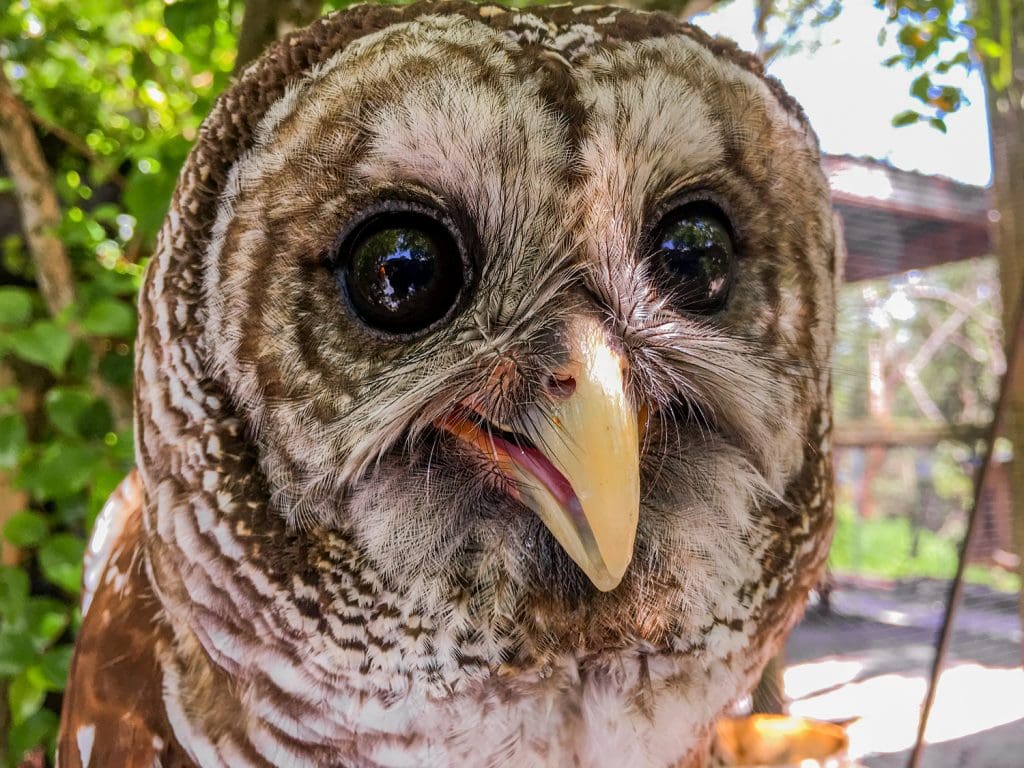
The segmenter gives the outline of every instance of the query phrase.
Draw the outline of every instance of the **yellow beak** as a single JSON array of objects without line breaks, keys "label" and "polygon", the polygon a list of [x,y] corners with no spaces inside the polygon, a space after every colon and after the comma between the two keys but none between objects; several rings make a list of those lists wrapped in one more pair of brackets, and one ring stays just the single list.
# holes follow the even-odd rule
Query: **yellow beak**
[{"label": "yellow beak", "polygon": [[463,419],[448,420],[441,426],[493,456],[504,473],[514,481],[524,503],[537,514],[566,552],[602,592],[614,589],[621,581],[632,558],[639,514],[639,442],[637,414],[626,398],[622,356],[609,347],[603,327],[595,320],[580,320],[567,330],[570,362],[563,372],[572,385],[545,406],[543,416],[521,430],[533,447],[516,444],[484,432]]},{"label": "yellow beak", "polygon": [[567,482],[569,489],[560,489],[533,466],[513,455],[513,470],[525,503],[540,517],[556,539],[599,590],[610,591],[619,584],[632,558],[639,513],[639,444],[637,414],[625,396],[622,357],[608,346],[603,328],[595,321],[584,319],[569,329],[569,344],[575,390],[567,397],[555,401],[546,412],[549,417],[525,433]]}]

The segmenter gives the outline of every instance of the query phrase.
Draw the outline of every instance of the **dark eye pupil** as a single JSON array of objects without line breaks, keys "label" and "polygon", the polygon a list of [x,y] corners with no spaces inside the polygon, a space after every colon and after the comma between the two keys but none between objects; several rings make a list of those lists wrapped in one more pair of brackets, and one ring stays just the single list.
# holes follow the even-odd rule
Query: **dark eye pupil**
[{"label": "dark eye pupil", "polygon": [[385,229],[371,236],[361,243],[354,255],[353,276],[362,293],[371,301],[390,312],[400,312],[411,307],[419,297],[427,297],[438,281],[437,256],[438,246],[427,234],[421,231],[407,229]]},{"label": "dark eye pupil", "polygon": [[687,205],[669,214],[656,231],[654,261],[662,279],[677,305],[689,311],[712,312],[722,308],[733,279],[735,256],[731,237],[723,221],[723,215],[708,204]]},{"label": "dark eye pupil", "polygon": [[382,213],[356,231],[341,248],[339,278],[355,312],[371,327],[391,333],[412,333],[425,329],[444,317],[455,304],[464,281],[462,259],[452,236],[445,226],[431,216],[415,212]]}]

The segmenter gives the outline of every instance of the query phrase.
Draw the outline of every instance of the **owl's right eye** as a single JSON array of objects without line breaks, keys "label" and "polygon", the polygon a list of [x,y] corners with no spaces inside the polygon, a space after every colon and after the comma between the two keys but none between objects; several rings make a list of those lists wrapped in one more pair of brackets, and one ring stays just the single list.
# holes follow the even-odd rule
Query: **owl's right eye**
[{"label": "owl's right eye", "polygon": [[355,314],[367,325],[376,330],[398,335],[414,334],[428,329],[449,315],[459,298],[466,281],[464,264],[459,247],[447,226],[432,215],[418,210],[401,210],[380,213],[361,224],[341,242],[334,259],[338,282]]}]

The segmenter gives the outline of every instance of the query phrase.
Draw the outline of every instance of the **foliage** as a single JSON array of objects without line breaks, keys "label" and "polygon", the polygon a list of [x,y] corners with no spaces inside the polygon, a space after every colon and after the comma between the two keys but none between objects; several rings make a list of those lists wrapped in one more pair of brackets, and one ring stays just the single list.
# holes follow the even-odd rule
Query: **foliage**
[{"label": "foliage", "polygon": [[[839,504],[836,511],[836,528],[828,565],[837,572],[862,574],[894,579],[917,577],[951,579],[955,574],[962,531],[950,536],[924,529],[915,530],[907,518],[890,517],[867,520],[859,519],[851,505]],[[1000,591],[1015,593],[1020,591],[1020,579],[1015,574],[979,565],[970,565],[966,570],[965,577],[968,582],[987,585]],[[914,545],[915,535],[917,539],[916,551]]]},{"label": "foliage", "polygon": [[0,364],[15,381],[0,390],[0,468],[24,494],[25,506],[2,527],[4,540],[19,549],[21,562],[0,567],[0,680],[5,680],[8,709],[7,764],[15,764],[23,751],[38,744],[52,744],[77,621],[84,538],[104,501],[131,466],[133,454],[129,403],[135,321],[134,295],[181,165],[212,100],[229,79],[242,4],[221,0],[147,0],[126,5],[112,0],[27,0],[0,3],[0,55],[8,78],[35,117],[64,213],[59,233],[74,266],[76,302],[58,317],[49,317],[36,288],[32,262],[19,235],[7,230],[0,253]]},{"label": "foliage", "polygon": [[[930,425],[938,431],[952,424],[987,425],[1005,364],[1001,345],[996,264],[992,258],[950,264],[882,279],[849,284],[840,292],[837,337],[833,360],[834,410],[840,432],[845,426],[890,424],[920,430]],[[859,449],[845,449],[837,456],[842,493],[869,492],[882,510],[926,539],[960,519],[971,503],[976,446],[945,440],[927,448],[889,448],[873,472],[862,464],[876,460]],[[921,554],[914,560],[897,559],[908,574],[939,576]],[[947,541],[955,567],[955,538]],[[892,568],[897,568],[897,560],[883,560]],[[882,574],[892,576],[905,575],[903,570]],[[836,539],[842,553],[842,535]]]},{"label": "foliage", "polygon": [[[915,74],[909,86],[910,94],[922,105],[920,109],[908,109],[894,116],[891,123],[898,127],[924,122],[945,133],[945,117],[968,103],[963,90],[949,74],[955,70],[972,71],[989,62],[987,86],[998,91],[1005,90],[1013,76],[1010,15],[1021,13],[1020,0],[992,0],[984,4],[973,0],[873,0],[875,7],[887,11],[887,24],[879,31],[879,44],[884,43],[891,34],[895,36],[900,51],[883,61],[886,66],[902,66]],[[819,27],[837,18],[843,9],[842,0],[752,0],[756,32],[761,42],[761,52],[766,60],[795,51],[809,44],[790,41],[798,30]],[[720,0],[719,5],[732,0]]]},{"label": "foliage", "polygon": [[910,85],[910,92],[923,106],[923,110],[909,109],[893,117],[893,125],[900,126],[925,121],[945,133],[945,116],[960,109],[966,102],[962,89],[949,81],[948,74],[957,67],[969,71],[980,66],[980,60],[986,59],[994,63],[988,85],[998,91],[1006,89],[1012,76],[1011,43],[1006,37],[1011,31],[1008,23],[998,24],[986,14],[986,8],[993,8],[1008,21],[1012,13],[1020,13],[1019,0],[1005,0],[983,7],[976,2],[970,8],[965,0],[874,0],[876,7],[886,9],[889,17],[888,25],[880,33],[883,40],[890,29],[896,35],[900,51],[884,62],[889,66],[901,65],[918,73]]},{"label": "foliage", "polygon": [[754,0],[754,31],[759,43],[758,47],[761,58],[767,63],[780,56],[792,55],[803,50],[817,50],[821,42],[812,36],[810,40],[801,39],[800,31],[805,30],[817,31],[840,16],[844,5],[840,0],[766,0]]}]

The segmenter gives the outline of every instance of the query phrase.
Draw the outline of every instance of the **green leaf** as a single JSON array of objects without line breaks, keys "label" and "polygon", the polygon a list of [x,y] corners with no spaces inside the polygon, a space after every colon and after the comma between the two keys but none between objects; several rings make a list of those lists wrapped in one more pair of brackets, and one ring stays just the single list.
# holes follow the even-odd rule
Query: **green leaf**
[{"label": "green leaf", "polygon": [[78,443],[64,442],[56,442],[48,445],[40,456],[33,461],[23,464],[19,478],[19,482],[36,500],[43,501],[62,498],[81,491],[89,484],[92,473],[97,463],[101,458],[92,447]]},{"label": "green leaf", "polygon": [[[51,517],[55,523],[71,528],[77,526],[84,518],[87,512],[87,504],[80,494],[69,495],[53,499],[54,510]],[[93,475],[90,470],[90,483]]]},{"label": "green leaf", "polygon": [[111,203],[102,203],[91,210],[90,213],[95,220],[108,224],[113,224],[118,216],[121,212],[119,207]]},{"label": "green leaf", "polygon": [[155,234],[159,229],[167,211],[176,180],[176,174],[167,172],[148,174],[133,172],[127,181],[122,199],[129,213],[135,217],[138,231],[149,234]]},{"label": "green leaf", "polygon": [[101,377],[110,384],[126,389],[131,387],[134,375],[134,359],[130,350],[123,354],[114,350],[103,356],[98,363],[98,370]]},{"label": "green leaf", "polygon": [[932,86],[932,82],[928,73],[924,73],[913,80],[910,87],[910,93],[916,98],[927,103],[929,95],[929,91]]},{"label": "green leaf", "polygon": [[92,366],[93,354],[87,338],[79,337],[74,342],[70,353],[64,367],[63,377],[72,380],[82,380],[88,376]]},{"label": "green leaf", "polygon": [[46,394],[44,402],[45,411],[50,422],[60,431],[67,435],[77,436],[80,431],[78,423],[79,419],[93,401],[93,397],[86,391],[80,388],[62,387],[55,387]]},{"label": "green leaf", "polygon": [[16,406],[19,400],[20,390],[17,386],[9,386],[5,387],[0,387],[0,410],[5,410]]},{"label": "green leaf", "polygon": [[86,524],[91,528],[100,510],[126,475],[131,463],[130,460],[121,465],[114,466],[106,465],[98,467],[92,477],[92,486],[90,490],[87,509]]},{"label": "green leaf", "polygon": [[217,3],[213,0],[180,0],[164,7],[164,22],[169,31],[177,37],[180,41],[184,42],[189,31],[196,28],[211,26],[216,21],[217,11]]},{"label": "green leaf", "polygon": [[27,574],[20,569],[10,566],[0,566],[0,615],[5,619],[5,625],[11,623],[23,613],[28,599],[30,586]]},{"label": "green leaf", "polygon": [[22,634],[5,630],[0,632],[0,677],[12,677],[19,674],[26,668],[35,662],[37,653],[29,638]]},{"label": "green leaf", "polygon": [[47,690],[58,691],[63,689],[69,673],[74,647],[69,644],[47,650],[37,668],[41,672],[40,680]]},{"label": "green leaf", "polygon": [[978,51],[983,57],[994,60],[999,59],[1004,55],[1004,48],[998,41],[986,37],[980,36],[975,40],[975,45]]},{"label": "green leaf", "polygon": [[104,336],[127,337],[133,335],[135,328],[135,313],[133,309],[123,302],[113,299],[104,299],[90,306],[82,319],[82,327],[92,335]]},{"label": "green leaf", "polygon": [[69,534],[57,534],[45,542],[39,549],[38,558],[41,571],[47,580],[72,594],[79,594],[81,586],[82,566],[85,545],[82,540]]},{"label": "green leaf", "polygon": [[12,516],[3,527],[3,536],[11,543],[19,547],[31,547],[36,545],[46,537],[49,528],[47,520],[44,516],[32,511],[22,511]]},{"label": "green leaf", "polygon": [[70,620],[67,604],[53,598],[41,597],[32,597],[25,606],[25,620],[26,630],[32,643],[38,652],[42,652],[52,644],[66,629]]},{"label": "green leaf", "polygon": [[138,281],[135,275],[128,273],[124,273],[109,269],[104,269],[96,273],[93,284],[96,288],[107,296],[127,297],[130,304],[134,307],[136,297],[138,293]]},{"label": "green leaf", "polygon": [[951,113],[957,111],[965,100],[962,92],[959,88],[951,86],[942,86],[937,95],[933,95],[929,102],[934,108],[945,113]]},{"label": "green leaf", "polygon": [[39,710],[43,702],[46,693],[45,689],[34,682],[29,675],[21,674],[14,678],[8,686],[8,698],[9,710],[12,722],[16,725],[25,721]]},{"label": "green leaf", "polygon": [[16,413],[0,416],[0,469],[10,469],[17,465],[22,451],[27,443],[27,431],[22,416]]},{"label": "green leaf", "polygon": [[0,327],[13,328],[24,326],[30,320],[32,312],[32,299],[31,294],[27,289],[16,287],[1,287],[0,292]]},{"label": "green leaf", "polygon": [[109,407],[106,402],[95,397],[85,389],[70,387],[55,387],[47,393],[44,403],[45,410],[51,423],[63,434],[73,437],[99,438],[112,429],[112,418]]},{"label": "green leaf", "polygon": [[108,403],[102,399],[96,398],[81,415],[78,421],[79,432],[84,437],[92,439],[101,437],[110,431],[113,427],[113,417]]},{"label": "green leaf", "polygon": [[55,737],[59,722],[55,713],[47,709],[41,709],[21,723],[13,726],[8,733],[8,745],[9,757],[13,758],[15,766],[19,763],[26,752],[41,744],[50,741]]},{"label": "green leaf", "polygon": [[27,361],[48,368],[57,376],[61,373],[72,347],[72,337],[67,330],[50,320],[38,320],[28,328],[9,333],[8,340],[11,348],[18,356]]},{"label": "green leaf", "polygon": [[935,67],[936,72],[940,74],[945,74],[952,70],[955,66],[962,66],[969,71],[971,67],[970,54],[966,51],[961,51],[949,59],[939,62]]},{"label": "green leaf", "polygon": [[928,122],[931,126],[945,135],[947,132],[947,127],[945,122],[942,118],[938,117],[931,117]]},{"label": "green leaf", "polygon": [[906,110],[893,117],[891,122],[894,127],[901,127],[913,124],[919,121],[921,117],[919,113],[914,110]]}]

